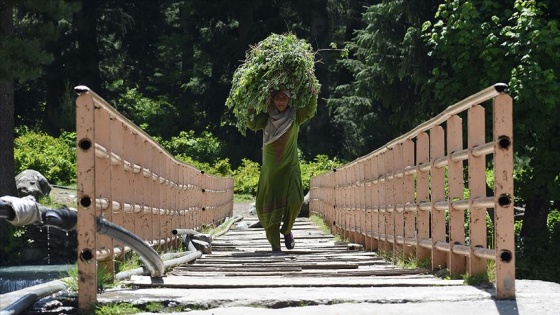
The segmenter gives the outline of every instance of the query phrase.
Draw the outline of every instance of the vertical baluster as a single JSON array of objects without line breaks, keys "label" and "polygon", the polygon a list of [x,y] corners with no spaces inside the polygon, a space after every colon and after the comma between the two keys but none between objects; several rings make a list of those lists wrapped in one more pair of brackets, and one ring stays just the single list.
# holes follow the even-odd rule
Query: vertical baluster
[{"label": "vertical baluster", "polygon": [[[468,165],[469,180],[468,183],[470,195],[469,202],[469,234],[470,244],[469,275],[477,275],[486,272],[487,268],[486,263],[486,259],[474,256],[474,248],[479,247],[486,248],[487,243],[486,238],[486,208],[476,208],[472,205],[475,198],[486,196],[485,168],[486,156],[484,155],[477,157],[473,155],[472,150],[469,150]],[[481,145],[485,143],[485,117],[484,108],[478,105],[468,109],[468,145],[471,149],[477,145]]]},{"label": "vertical baluster", "polygon": [[447,253],[443,251],[438,250],[435,246],[437,242],[446,242],[446,225],[445,210],[437,210],[435,207],[436,202],[445,201],[445,169],[442,167],[438,167],[433,163],[438,159],[444,157],[444,129],[440,126],[436,126],[430,129],[430,154],[431,166],[430,170],[431,174],[431,230],[432,252],[432,269],[441,269],[446,267],[447,259]]},{"label": "vertical baluster", "polygon": [[[464,192],[463,177],[463,161],[458,161],[454,162],[451,158],[451,153],[463,150],[462,119],[454,114],[447,122],[447,138],[448,172],[449,198],[449,242],[452,249],[454,244],[465,245],[464,220],[464,210],[460,209],[453,209],[452,204],[453,200],[462,200]],[[449,255],[449,259],[448,263],[450,274],[456,276],[464,274],[466,270],[466,256],[455,254],[451,251]]]},{"label": "vertical baluster", "polygon": [[[429,199],[429,173],[425,171],[420,171],[420,166],[429,163],[429,138],[426,132],[422,132],[417,136],[416,149],[416,153],[417,159],[416,164],[418,167],[416,185],[417,204],[419,205],[423,202],[427,202]],[[417,237],[416,256],[418,260],[423,260],[429,258],[431,254],[430,250],[420,246],[420,242],[430,238],[430,213],[427,211],[419,209],[417,215]]]}]

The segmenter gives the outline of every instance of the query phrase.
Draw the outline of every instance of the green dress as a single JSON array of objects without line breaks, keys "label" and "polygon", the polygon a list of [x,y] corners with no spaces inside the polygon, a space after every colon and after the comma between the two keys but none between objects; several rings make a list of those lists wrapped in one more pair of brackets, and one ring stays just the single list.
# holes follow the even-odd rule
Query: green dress
[{"label": "green dress", "polygon": [[[269,241],[273,249],[280,249],[280,233],[285,234],[290,233],[303,201],[303,189],[298,155],[297,142],[300,125],[315,115],[317,104],[317,97],[313,97],[310,103],[303,108],[298,108],[292,124],[282,136],[273,142],[262,146],[263,158],[257,191],[256,206],[257,215],[261,224],[265,230]],[[260,130],[265,128],[269,115],[268,113],[262,113],[248,123],[249,130]]]}]

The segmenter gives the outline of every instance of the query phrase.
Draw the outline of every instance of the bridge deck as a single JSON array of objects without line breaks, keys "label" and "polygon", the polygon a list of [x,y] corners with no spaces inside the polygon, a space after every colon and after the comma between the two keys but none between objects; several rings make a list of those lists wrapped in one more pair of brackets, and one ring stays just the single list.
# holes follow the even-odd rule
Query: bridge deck
[{"label": "bridge deck", "polygon": [[294,230],[296,248],[279,256],[272,256],[263,229],[246,228],[257,221],[253,216],[247,216],[233,229],[213,241],[213,254],[204,255],[193,263],[177,267],[170,271],[159,282],[145,276],[134,276],[130,282],[135,288],[120,288],[108,290],[98,295],[99,303],[133,303],[146,304],[153,302],[177,306],[187,312],[174,314],[202,315],[219,314],[269,315],[286,314],[359,314],[477,314],[481,315],[514,314],[548,314],[558,305],[550,301],[560,301],[559,285],[541,282],[519,281],[517,300],[495,300],[492,294],[494,288],[477,287],[463,285],[463,280],[443,280],[430,274],[424,270],[405,270],[383,261],[375,253],[349,249],[347,244],[337,243],[333,236],[322,232],[307,219],[298,218]]},{"label": "bridge deck", "polygon": [[307,218],[297,218],[293,231],[296,242],[296,248],[289,250],[283,249],[282,255],[272,255],[262,228],[248,228],[251,224],[256,223],[256,219],[249,218],[242,221],[235,228],[212,242],[212,254],[204,255],[192,264],[176,267],[163,278],[161,282],[153,283],[149,277],[134,277],[133,284],[139,286],[151,286],[181,288],[228,288],[297,287],[351,287],[392,286],[458,285],[453,281],[444,281],[428,273],[428,269],[401,269],[378,257],[376,253],[363,251],[360,246],[336,241],[332,235],[323,233]]}]

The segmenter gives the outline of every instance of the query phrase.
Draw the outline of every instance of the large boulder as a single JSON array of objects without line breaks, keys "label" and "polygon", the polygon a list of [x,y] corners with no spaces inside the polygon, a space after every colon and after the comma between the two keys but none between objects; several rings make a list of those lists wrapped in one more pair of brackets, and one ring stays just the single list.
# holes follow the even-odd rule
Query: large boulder
[{"label": "large boulder", "polygon": [[23,171],[15,177],[16,185],[19,197],[32,196],[37,200],[42,197],[49,195],[52,188],[47,180],[40,172],[33,170],[28,169]]}]

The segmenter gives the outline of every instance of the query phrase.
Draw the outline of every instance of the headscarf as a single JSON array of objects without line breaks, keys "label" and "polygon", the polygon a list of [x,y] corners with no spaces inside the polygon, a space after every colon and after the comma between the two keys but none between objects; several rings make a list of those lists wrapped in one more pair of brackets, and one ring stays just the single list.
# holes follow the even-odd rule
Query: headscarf
[{"label": "headscarf", "polygon": [[[273,142],[279,138],[288,130],[295,118],[296,109],[292,107],[288,107],[284,112],[280,113],[274,105],[272,100],[272,96],[279,92],[275,92],[271,94],[271,101],[268,106],[267,111],[269,115],[263,134],[263,144],[266,145]],[[291,97],[289,90],[279,90],[290,98],[291,102]]]}]

